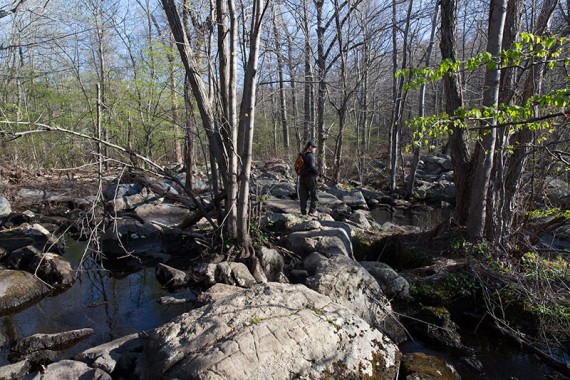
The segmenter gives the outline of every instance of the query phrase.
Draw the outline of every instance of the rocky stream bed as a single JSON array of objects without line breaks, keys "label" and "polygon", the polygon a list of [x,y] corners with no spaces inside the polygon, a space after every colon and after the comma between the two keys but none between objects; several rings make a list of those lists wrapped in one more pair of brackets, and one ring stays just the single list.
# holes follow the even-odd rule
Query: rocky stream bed
[{"label": "rocky stream bed", "polygon": [[[260,234],[256,251],[263,271],[255,276],[230,248],[211,244],[212,232],[206,220],[184,227],[195,211],[179,198],[181,193],[173,183],[140,177],[107,178],[103,199],[90,192],[93,178],[44,179],[31,186],[10,183],[9,178],[0,178],[7,186],[0,193],[0,306],[3,350],[0,379],[146,379],[169,378],[223,379],[360,378],[405,379],[457,379],[566,378],[531,354],[472,322],[454,323],[456,310],[448,311],[444,305],[417,308],[409,304],[411,288],[452,273],[462,273],[469,262],[455,255],[435,254],[445,234],[430,223],[409,224],[428,215],[444,218],[445,210],[454,199],[452,176],[447,158],[424,159],[415,204],[358,186],[343,187],[322,185],[318,216],[301,216],[289,167],[277,161],[258,167],[252,188],[258,201],[255,222]],[[425,247],[425,255],[409,255],[411,248]],[[205,181],[195,183],[207,198],[208,185]],[[405,215],[405,225],[396,224],[399,215]]]}]

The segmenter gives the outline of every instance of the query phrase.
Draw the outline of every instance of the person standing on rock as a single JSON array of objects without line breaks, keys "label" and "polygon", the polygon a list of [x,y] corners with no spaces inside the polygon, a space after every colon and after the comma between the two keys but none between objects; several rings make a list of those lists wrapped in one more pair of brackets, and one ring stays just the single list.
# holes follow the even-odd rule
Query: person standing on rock
[{"label": "person standing on rock", "polygon": [[299,189],[299,193],[301,213],[306,216],[307,212],[307,203],[310,199],[308,214],[313,215],[315,214],[318,201],[318,194],[317,196],[318,186],[317,179],[319,174],[315,155],[316,145],[311,139],[307,143],[303,152],[304,164],[300,174]]}]

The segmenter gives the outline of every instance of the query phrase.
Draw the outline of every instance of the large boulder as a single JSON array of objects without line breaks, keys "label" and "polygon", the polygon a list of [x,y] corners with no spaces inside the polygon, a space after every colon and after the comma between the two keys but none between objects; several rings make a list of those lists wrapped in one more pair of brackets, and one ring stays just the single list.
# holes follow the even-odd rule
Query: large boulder
[{"label": "large boulder", "polygon": [[294,227],[304,221],[297,215],[291,213],[271,212],[267,212],[261,219],[261,226],[267,231],[284,233],[291,232]]},{"label": "large boulder", "polygon": [[243,290],[182,315],[152,332],[147,346],[138,362],[136,374],[140,379],[174,378],[211,379],[263,379],[322,378],[334,374],[335,378],[372,378],[395,379],[399,368],[399,352],[397,346],[378,330],[373,328],[347,308],[301,285],[269,283]]},{"label": "large boulder", "polygon": [[0,315],[4,315],[11,314],[24,309],[38,301],[51,291],[45,284],[32,274],[24,271],[17,270],[1,269],[0,272]]},{"label": "large boulder", "polygon": [[322,294],[329,296],[333,301],[343,305],[350,309],[370,324],[388,334],[391,339],[399,343],[405,339],[405,334],[393,311],[389,301],[384,294],[375,278],[357,262],[345,256],[339,255],[327,257],[315,252],[308,256],[304,261],[305,267],[312,276],[306,280],[307,286]]}]

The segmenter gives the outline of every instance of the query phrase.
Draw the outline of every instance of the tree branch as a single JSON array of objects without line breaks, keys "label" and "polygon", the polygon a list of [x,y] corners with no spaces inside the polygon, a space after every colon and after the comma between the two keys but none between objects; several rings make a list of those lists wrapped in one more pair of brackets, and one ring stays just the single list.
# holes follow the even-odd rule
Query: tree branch
[{"label": "tree branch", "polygon": [[0,10],[0,18],[2,18],[10,15],[16,13],[26,0],[19,0],[16,4],[12,9],[4,10]]},{"label": "tree branch", "polygon": [[[527,119],[519,121],[508,122],[504,123],[499,123],[492,125],[481,126],[469,128],[470,131],[482,130],[486,130],[496,128],[500,128],[510,126],[522,125],[535,122],[541,121],[558,117],[563,117],[570,118],[570,108],[561,112],[555,113]],[[485,119],[475,118],[470,118],[467,120],[473,120],[487,122],[489,121]],[[456,119],[458,118],[451,118],[450,121]]]}]

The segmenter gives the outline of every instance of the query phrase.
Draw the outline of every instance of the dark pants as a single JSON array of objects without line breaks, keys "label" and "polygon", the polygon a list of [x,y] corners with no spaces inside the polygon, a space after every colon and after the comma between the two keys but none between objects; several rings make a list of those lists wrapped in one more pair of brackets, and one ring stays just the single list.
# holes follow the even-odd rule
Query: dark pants
[{"label": "dark pants", "polygon": [[313,175],[306,176],[301,176],[299,183],[299,193],[301,212],[302,214],[306,214],[307,210],[307,202],[310,198],[309,212],[313,212],[317,210],[316,209],[318,200],[317,190],[318,191],[317,177]]}]

